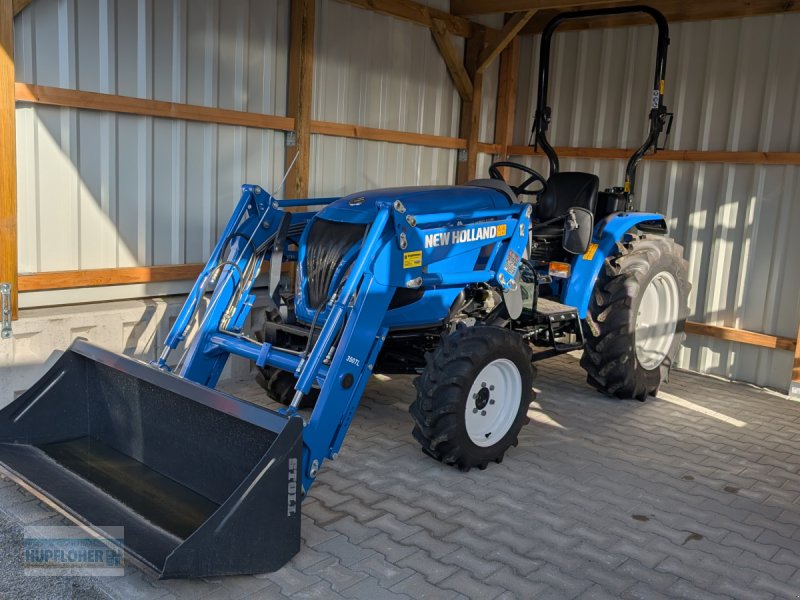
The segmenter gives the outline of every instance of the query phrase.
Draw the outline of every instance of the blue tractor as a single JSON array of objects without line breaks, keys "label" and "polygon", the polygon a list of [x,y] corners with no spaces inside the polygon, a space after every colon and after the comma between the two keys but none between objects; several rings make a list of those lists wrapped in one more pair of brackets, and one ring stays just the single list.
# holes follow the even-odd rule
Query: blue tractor
[{"label": "blue tractor", "polygon": [[[464,470],[501,461],[527,422],[538,360],[581,349],[588,382],[605,394],[642,400],[655,394],[668,372],[682,338],[688,297],[687,264],[660,214],[634,211],[635,168],[645,153],[655,148],[669,117],[662,99],[669,32],[662,14],[643,6],[563,13],[543,31],[534,140],[550,160],[548,178],[521,163],[499,162],[490,167],[490,177],[457,186],[381,189],[335,199],[277,200],[259,186],[247,184],[224,232],[174,324],[159,359],[150,366],[77,340],[41,380],[0,413],[0,460],[8,473],[33,490],[51,499],[69,515],[102,531],[105,525],[124,525],[127,553],[167,578],[261,572],[279,568],[299,550],[300,505],[326,459],[336,459],[367,382],[374,373],[415,373],[416,398],[410,406],[414,436],[429,457]],[[640,11],[655,18],[659,33],[648,138],[629,160],[623,187],[600,191],[596,174],[560,171],[558,157],[545,136],[551,116],[547,98],[550,40],[557,26],[566,20]],[[286,406],[277,412],[232,397],[214,389],[231,353],[253,360],[269,396]],[[263,265],[269,281],[264,329],[250,336],[244,326],[256,298],[253,288]],[[506,183],[501,170],[524,173],[520,184]],[[294,285],[285,285],[284,264],[294,264]]]}]

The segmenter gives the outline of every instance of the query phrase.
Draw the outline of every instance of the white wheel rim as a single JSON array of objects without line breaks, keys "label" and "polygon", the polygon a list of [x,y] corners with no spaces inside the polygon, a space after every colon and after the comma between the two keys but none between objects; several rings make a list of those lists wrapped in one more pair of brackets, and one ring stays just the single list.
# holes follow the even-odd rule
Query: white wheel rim
[{"label": "white wheel rim", "polygon": [[677,281],[673,275],[666,271],[662,271],[652,279],[645,290],[640,302],[636,320],[635,337],[635,349],[638,362],[645,370],[652,370],[659,366],[667,356],[672,346],[680,310],[680,295]]},{"label": "white wheel rim", "polygon": [[475,445],[482,447],[489,447],[500,441],[510,429],[515,420],[521,400],[522,392],[522,382],[520,372],[513,362],[504,358],[493,360],[482,369],[470,389],[465,408],[465,419],[467,434]]}]

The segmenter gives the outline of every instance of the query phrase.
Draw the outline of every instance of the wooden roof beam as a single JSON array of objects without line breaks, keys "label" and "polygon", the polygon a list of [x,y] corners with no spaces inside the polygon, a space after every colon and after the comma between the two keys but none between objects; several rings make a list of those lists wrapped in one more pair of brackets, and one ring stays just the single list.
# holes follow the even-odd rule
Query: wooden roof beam
[{"label": "wooden roof beam", "polygon": [[433,38],[446,65],[454,84],[464,102],[471,101],[473,91],[473,86],[472,81],[464,66],[462,57],[456,48],[448,32],[446,24],[437,18],[432,19],[431,32]]},{"label": "wooden roof beam", "polygon": [[[784,13],[800,12],[800,2],[793,0],[739,0],[713,1],[671,0],[649,0],[648,4],[662,12],[670,23],[685,21],[698,21]],[[653,25],[653,21],[648,15],[630,14],[617,16],[567,22],[560,27],[558,31],[596,29],[645,24]],[[551,18],[562,10],[542,10],[522,29],[522,34],[532,34],[541,33]],[[607,4],[607,6],[620,6],[631,3],[616,0]],[[573,8],[586,8],[582,5]]]},{"label": "wooden roof beam", "polygon": [[597,5],[610,5],[614,1],[604,0],[451,0],[450,4],[453,15],[464,16],[486,14],[548,9],[556,8],[561,9],[570,9],[578,6],[586,8]]},{"label": "wooden roof beam", "polygon": [[[722,19],[746,16],[800,12],[800,3],[796,0],[649,0],[645,3],[663,12],[669,22]],[[540,10],[522,30],[522,34],[539,33],[554,15],[563,11],[631,5],[639,3],[632,0],[451,0],[451,11],[461,16],[502,12],[518,12],[533,9]],[[569,22],[562,25],[562,30],[585,29],[594,29],[652,23],[651,19],[644,15],[633,14]]]},{"label": "wooden roof beam", "polygon": [[472,36],[473,24],[469,20],[419,3],[412,0],[339,0],[337,1],[372,11],[431,28],[433,24],[433,18],[445,23],[448,33],[466,38]]},{"label": "wooden roof beam", "polygon": [[503,51],[517,35],[534,15],[538,11],[534,10],[530,10],[523,12],[515,13],[498,33],[494,35],[494,40],[482,53],[479,60],[479,65],[476,72],[480,74],[484,72]]},{"label": "wooden roof beam", "polygon": [[31,0],[12,0],[13,14],[15,16],[19,14],[23,10],[33,1]]}]

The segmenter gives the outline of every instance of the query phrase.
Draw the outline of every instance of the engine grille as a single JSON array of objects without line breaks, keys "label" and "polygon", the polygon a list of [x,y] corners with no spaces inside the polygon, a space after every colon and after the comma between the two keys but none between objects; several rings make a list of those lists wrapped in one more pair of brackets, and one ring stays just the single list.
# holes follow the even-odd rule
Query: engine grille
[{"label": "engine grille", "polygon": [[329,288],[334,274],[346,253],[363,238],[367,226],[363,224],[342,223],[317,219],[311,227],[307,239],[304,266],[306,277],[306,291],[309,307],[313,310],[320,308],[326,301]]}]

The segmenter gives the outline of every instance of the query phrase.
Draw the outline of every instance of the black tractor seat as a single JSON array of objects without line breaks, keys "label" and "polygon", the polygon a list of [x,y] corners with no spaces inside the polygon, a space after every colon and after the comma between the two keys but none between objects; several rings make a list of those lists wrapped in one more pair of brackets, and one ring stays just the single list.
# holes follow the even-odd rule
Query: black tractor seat
[{"label": "black tractor seat", "polygon": [[[594,214],[598,200],[599,180],[597,175],[581,172],[559,172],[550,176],[545,189],[540,196],[536,205],[535,220],[540,223],[566,215],[569,209],[573,207],[586,208]],[[564,227],[563,222],[558,221],[549,225],[533,225],[532,236],[541,239],[553,239],[562,237]]]},{"label": "black tractor seat", "polygon": [[501,193],[507,197],[509,201],[513,204],[519,203],[519,200],[507,183],[498,179],[485,178],[483,179],[477,179],[470,181],[465,184],[466,186],[492,189]]}]

